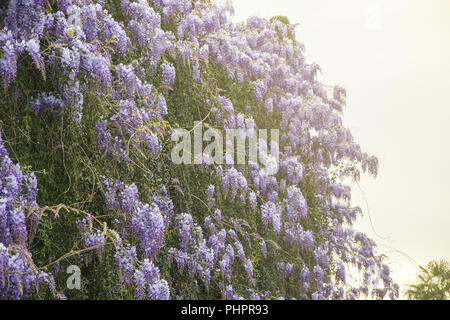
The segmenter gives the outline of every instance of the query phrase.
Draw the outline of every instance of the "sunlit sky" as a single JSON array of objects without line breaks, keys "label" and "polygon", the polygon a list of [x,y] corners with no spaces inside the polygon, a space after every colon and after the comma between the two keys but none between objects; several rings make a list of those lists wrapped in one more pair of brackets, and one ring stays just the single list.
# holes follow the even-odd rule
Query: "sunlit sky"
[{"label": "sunlit sky", "polygon": [[254,15],[270,18],[277,15],[286,15],[292,23],[300,23],[296,30],[297,39],[306,45],[306,55],[309,62],[317,62],[322,68],[322,81],[331,85],[339,84],[347,89],[348,97],[343,120],[350,129],[364,151],[377,156],[381,162],[378,178],[362,177],[360,185],[368,204],[373,225],[372,229],[363,195],[356,185],[353,189],[353,203],[363,208],[364,216],[358,220],[355,227],[367,234],[379,244],[378,253],[387,253],[394,280],[404,289],[404,285],[416,281],[417,264],[424,265],[432,259],[443,258],[450,260],[450,133],[450,1],[445,0],[269,0],[233,0],[235,11],[234,21],[242,21]]}]

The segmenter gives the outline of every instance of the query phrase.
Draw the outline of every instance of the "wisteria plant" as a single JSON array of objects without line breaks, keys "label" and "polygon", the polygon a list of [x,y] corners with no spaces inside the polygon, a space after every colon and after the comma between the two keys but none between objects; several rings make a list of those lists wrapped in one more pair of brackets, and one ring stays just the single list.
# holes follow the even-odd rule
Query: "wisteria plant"
[{"label": "wisteria plant", "polygon": [[[363,152],[342,120],[347,91],[339,86],[332,87],[319,82],[319,65],[305,60],[304,45],[295,38],[295,26],[281,16],[268,19],[253,17],[242,23],[232,23],[233,6],[209,0],[8,0],[0,5],[0,241],[0,299],[325,299],[398,298],[399,291],[382,256],[377,254],[375,243],[364,234],[354,229],[353,224],[361,210],[352,206],[349,179],[358,180],[363,172],[377,176],[378,159]],[[279,129],[279,172],[270,175],[259,163],[233,164],[176,165],[171,160],[172,134],[176,128],[192,129],[195,120],[219,129]],[[81,289],[68,289],[65,268],[71,265],[81,267]]]}]

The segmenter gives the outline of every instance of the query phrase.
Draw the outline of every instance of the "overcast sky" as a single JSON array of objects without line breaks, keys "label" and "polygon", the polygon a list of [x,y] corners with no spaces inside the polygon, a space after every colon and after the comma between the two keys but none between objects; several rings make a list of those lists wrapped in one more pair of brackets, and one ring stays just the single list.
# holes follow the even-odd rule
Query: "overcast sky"
[{"label": "overcast sky", "polygon": [[450,0],[440,0],[233,0],[235,11],[234,21],[242,21],[253,15],[268,17],[285,14],[292,23],[300,23],[296,30],[298,40],[306,45],[306,55],[309,61],[318,63],[322,68],[324,82],[331,85],[339,84],[347,89],[348,96],[344,119],[364,151],[377,156],[380,161],[379,176],[375,179],[363,176],[360,184],[368,203],[374,229],[372,229],[363,196],[357,185],[353,189],[353,202],[363,209],[365,216],[357,222],[356,227],[370,236],[379,244],[379,252],[388,254],[394,279],[404,289],[403,284],[415,282],[417,267],[406,255],[422,266],[432,259],[443,258],[450,260],[450,142]]}]

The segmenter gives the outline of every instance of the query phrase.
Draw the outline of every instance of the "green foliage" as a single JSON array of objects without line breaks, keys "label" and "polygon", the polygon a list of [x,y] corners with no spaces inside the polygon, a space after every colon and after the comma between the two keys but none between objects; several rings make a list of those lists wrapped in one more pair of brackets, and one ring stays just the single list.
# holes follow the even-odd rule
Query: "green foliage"
[{"label": "green foliage", "polygon": [[272,22],[276,20],[277,20],[288,26],[290,25],[290,23],[289,19],[285,16],[275,16],[271,18],[270,19],[271,23]]},{"label": "green foliage", "polygon": [[428,263],[426,267],[420,266],[420,274],[419,272],[417,283],[408,286],[408,288],[405,292],[408,298],[412,300],[446,300],[450,299],[450,264],[447,260],[434,260]]}]

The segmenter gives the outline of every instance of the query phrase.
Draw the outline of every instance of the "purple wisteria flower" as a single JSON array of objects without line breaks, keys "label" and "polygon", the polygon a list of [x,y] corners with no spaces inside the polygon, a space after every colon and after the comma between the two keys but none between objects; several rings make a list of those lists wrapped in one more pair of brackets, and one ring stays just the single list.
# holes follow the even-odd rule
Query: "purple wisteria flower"
[{"label": "purple wisteria flower", "polygon": [[215,188],[214,185],[209,185],[208,190],[207,188],[207,193],[208,207],[211,209],[214,205],[215,204],[214,193]]},{"label": "purple wisteria flower", "polygon": [[175,72],[175,68],[172,64],[168,63],[164,63],[161,65],[162,71],[162,88],[167,91],[172,89],[173,86],[175,82],[175,76],[176,78]]}]

